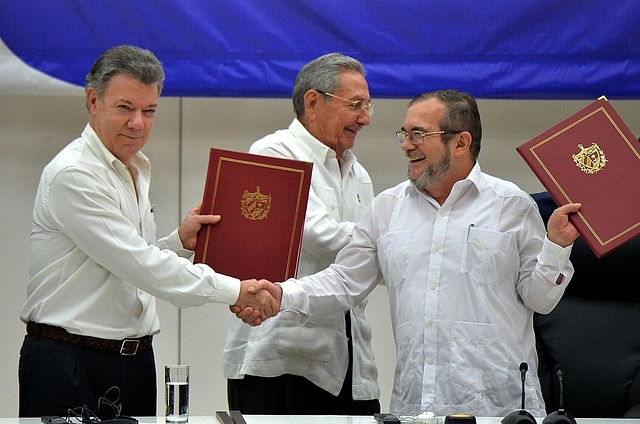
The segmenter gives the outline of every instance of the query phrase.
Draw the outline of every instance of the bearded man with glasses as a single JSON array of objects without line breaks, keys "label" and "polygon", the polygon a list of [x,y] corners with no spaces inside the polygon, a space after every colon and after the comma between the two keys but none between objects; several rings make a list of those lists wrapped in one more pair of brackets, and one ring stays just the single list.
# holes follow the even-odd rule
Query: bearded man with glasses
[{"label": "bearded man with glasses", "polygon": [[[286,312],[253,329],[239,321],[231,323],[223,356],[223,370],[228,382],[228,407],[246,414],[305,415],[371,415],[380,411],[377,369],[371,344],[371,328],[363,313],[368,300],[364,300],[349,310],[311,320],[302,326]],[[333,263],[339,250],[349,242],[356,221],[363,216],[374,194],[372,183],[368,173],[358,162],[351,149],[360,130],[369,124],[373,110],[363,64],[352,58],[336,52],[314,59],[300,70],[293,86],[293,107],[296,116],[288,128],[277,131],[255,142],[250,149],[250,153],[314,162],[298,275],[305,276],[321,270]]]},{"label": "bearded man with glasses", "polygon": [[[476,100],[469,94],[454,90],[442,90],[419,95],[409,103],[403,126],[396,136],[408,161],[408,180],[377,195],[364,218],[354,228],[352,240],[338,255],[335,263],[324,271],[298,279],[291,279],[275,285],[283,293],[271,293],[281,300],[280,314],[296,312],[301,322],[326,314],[333,314],[357,304],[384,278],[389,294],[393,330],[396,343],[396,371],[390,409],[392,413],[414,415],[429,409],[439,416],[463,412],[482,417],[504,417],[520,404],[521,386],[519,364],[526,362],[530,371],[525,388],[528,411],[537,418],[547,416],[537,373],[537,359],[533,321],[534,312],[545,314],[551,312],[560,300],[573,274],[569,256],[578,232],[567,216],[578,211],[581,204],[567,204],[556,209],[549,219],[546,230],[537,205],[529,195],[514,184],[482,172],[478,160],[481,145],[482,129]],[[252,321],[238,311],[238,317]]]}]

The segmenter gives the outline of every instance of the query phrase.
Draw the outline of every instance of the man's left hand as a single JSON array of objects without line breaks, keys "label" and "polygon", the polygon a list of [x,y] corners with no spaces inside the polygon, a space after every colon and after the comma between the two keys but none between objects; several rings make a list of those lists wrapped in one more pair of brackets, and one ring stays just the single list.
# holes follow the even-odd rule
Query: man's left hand
[{"label": "man's left hand", "polygon": [[568,246],[575,241],[579,235],[578,231],[575,227],[569,220],[569,214],[575,213],[580,209],[581,205],[580,203],[570,203],[557,208],[551,215],[548,221],[547,228],[547,236],[550,241],[559,245],[564,248]]},{"label": "man's left hand", "polygon": [[201,215],[202,202],[189,212],[187,216],[183,221],[178,229],[178,233],[184,249],[195,250],[197,239],[197,235],[202,226],[206,224],[215,224],[219,222],[221,218],[220,215]]}]

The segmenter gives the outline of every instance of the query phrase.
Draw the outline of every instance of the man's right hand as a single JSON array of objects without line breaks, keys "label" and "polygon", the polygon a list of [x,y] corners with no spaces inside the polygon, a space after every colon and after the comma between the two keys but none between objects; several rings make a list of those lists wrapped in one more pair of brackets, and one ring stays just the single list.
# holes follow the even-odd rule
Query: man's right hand
[{"label": "man's right hand", "polygon": [[282,289],[269,281],[264,279],[258,280],[253,279],[241,281],[241,287],[240,294],[235,304],[230,307],[231,312],[236,314],[237,317],[252,326],[257,326],[267,319],[274,316],[279,312],[282,295]]}]

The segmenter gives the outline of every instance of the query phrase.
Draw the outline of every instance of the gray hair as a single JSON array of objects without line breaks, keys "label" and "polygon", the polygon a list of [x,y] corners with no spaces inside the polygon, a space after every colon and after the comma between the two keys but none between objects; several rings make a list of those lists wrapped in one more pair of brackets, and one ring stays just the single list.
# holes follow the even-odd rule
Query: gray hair
[{"label": "gray hair", "polygon": [[355,59],[340,53],[330,53],[319,57],[305,65],[299,72],[297,76],[294,84],[292,96],[295,115],[299,118],[305,115],[304,97],[305,93],[310,90],[317,90],[325,92],[333,92],[338,90],[340,85],[340,73],[346,71],[356,71],[364,76],[366,73],[364,65]]},{"label": "gray hair", "polygon": [[126,74],[147,85],[156,85],[158,88],[158,95],[162,92],[165,75],[162,65],[156,57],[151,51],[128,45],[122,45],[104,51],[94,64],[86,77],[85,84],[85,91],[90,87],[94,89],[99,98],[102,95],[112,77],[119,74]]},{"label": "gray hair", "polygon": [[[476,100],[471,94],[451,89],[428,92],[418,95],[409,103],[409,107],[417,103],[433,98],[440,100],[446,107],[446,111],[440,123],[440,130],[447,131],[467,131],[471,134],[472,138],[470,149],[474,157],[477,158],[481,149],[482,128],[480,116]],[[442,140],[445,142],[453,136],[442,135]]]}]

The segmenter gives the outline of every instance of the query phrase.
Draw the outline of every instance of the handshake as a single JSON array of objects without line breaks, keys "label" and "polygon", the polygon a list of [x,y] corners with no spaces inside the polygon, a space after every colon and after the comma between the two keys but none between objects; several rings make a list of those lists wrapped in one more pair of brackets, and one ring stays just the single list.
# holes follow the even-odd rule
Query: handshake
[{"label": "handshake", "polygon": [[229,307],[230,311],[246,323],[252,326],[258,326],[267,319],[278,314],[280,308],[282,297],[282,288],[267,280],[262,279],[260,280],[250,279],[252,280],[242,280],[241,283],[240,293],[235,304]]}]

